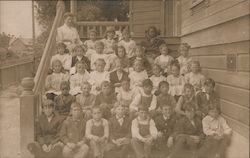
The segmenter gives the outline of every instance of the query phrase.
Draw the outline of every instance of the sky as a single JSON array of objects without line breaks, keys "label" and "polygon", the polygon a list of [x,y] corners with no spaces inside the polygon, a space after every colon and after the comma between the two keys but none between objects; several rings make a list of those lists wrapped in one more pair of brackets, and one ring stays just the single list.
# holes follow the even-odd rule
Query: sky
[{"label": "sky", "polygon": [[[27,38],[32,38],[32,4],[31,0],[17,1],[4,0],[0,0],[0,32],[5,32],[5,33],[14,35],[17,37],[22,36],[20,37]],[[38,25],[36,24],[35,28],[36,30],[36,37],[40,32],[40,30]]]}]

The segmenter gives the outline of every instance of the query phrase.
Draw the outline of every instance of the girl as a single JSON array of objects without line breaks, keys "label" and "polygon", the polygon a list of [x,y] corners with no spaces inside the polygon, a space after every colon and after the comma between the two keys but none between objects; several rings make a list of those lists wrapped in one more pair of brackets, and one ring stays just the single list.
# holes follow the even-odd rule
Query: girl
[{"label": "girl", "polygon": [[114,27],[107,27],[104,37],[105,38],[101,40],[104,44],[104,53],[107,54],[112,54],[113,52],[113,48],[116,43],[115,38],[114,40],[115,36],[115,31]]},{"label": "girl", "polygon": [[84,43],[85,46],[86,44],[87,49],[86,55],[90,61],[91,58],[92,53],[93,54],[95,50],[94,51],[95,45],[95,43],[97,39],[96,40],[97,32],[95,29],[91,29],[89,32],[89,40],[86,40]]},{"label": "girl", "polygon": [[168,54],[168,49],[166,44],[161,44],[163,45],[159,45],[161,46],[159,47],[161,55],[156,58],[154,62],[155,64],[160,66],[163,70],[165,74],[166,76],[168,72],[169,74],[170,66],[171,62],[175,59],[169,55]]},{"label": "girl", "polygon": [[71,62],[71,67],[70,74],[74,74],[76,73],[76,69],[75,67],[76,63],[80,61],[84,63],[85,63],[85,69],[88,71],[90,71],[90,62],[88,58],[86,57],[85,56],[87,49],[84,45],[76,45],[73,50],[73,52],[75,56],[72,57]]},{"label": "girl", "polygon": [[122,46],[118,46],[117,49],[116,53],[115,51],[116,57],[116,59],[120,59],[122,63],[122,66],[125,71],[128,71],[129,65],[129,60],[126,55],[126,51],[124,47]]},{"label": "girl", "polygon": [[53,100],[55,99],[53,98],[61,93],[60,86],[63,81],[68,81],[69,79],[68,75],[63,73],[62,72],[62,68],[63,70],[62,64],[60,60],[54,60],[52,63],[53,73],[47,76],[45,83],[46,96],[48,100],[49,99]]},{"label": "girl", "polygon": [[70,61],[71,57],[69,53],[68,55],[68,50],[66,49],[66,45],[63,43],[58,43],[57,46],[57,54],[53,56],[52,55],[51,62],[51,69],[52,67],[52,62],[55,60],[60,60],[64,69],[64,70],[69,71],[71,66],[70,65]]},{"label": "girl", "polygon": [[184,75],[190,72],[190,65],[192,61],[192,59],[187,55],[189,55],[188,52],[189,54],[190,45],[189,45],[186,43],[182,43],[179,48],[179,53],[181,54],[177,59],[180,64],[180,74],[183,75]]},{"label": "girl", "polygon": [[205,77],[201,72],[200,62],[198,61],[192,61],[191,66],[191,72],[185,75],[185,79],[186,83],[189,83],[193,85],[195,89],[195,94],[196,94],[202,90],[202,87],[205,81]]},{"label": "girl", "polygon": [[92,92],[95,96],[96,95],[100,92],[101,88],[101,83],[104,81],[109,81],[109,73],[106,71],[104,71],[104,66],[105,68],[106,63],[103,58],[102,60],[101,58],[95,61],[95,71],[93,71],[90,73],[90,77],[88,82],[92,85],[92,87],[91,94]]},{"label": "girl", "polygon": [[82,108],[83,113],[85,120],[89,120],[91,117],[91,109],[93,106],[95,101],[95,97],[94,95],[90,93],[91,89],[91,86],[89,82],[83,82],[81,85],[81,89],[82,93],[77,95],[76,98],[76,102],[80,104]]},{"label": "girl", "polygon": [[141,60],[135,60],[133,67],[133,69],[129,74],[130,82],[132,90],[133,88],[136,91],[138,91],[141,86],[142,86],[142,82],[149,77],[148,76],[148,75],[146,71],[144,70],[143,63]]},{"label": "girl", "polygon": [[122,32],[122,36],[123,38],[118,44],[118,46],[123,46],[125,48],[126,54],[128,58],[134,57],[135,55],[134,53],[136,44],[135,41],[130,38],[130,33],[128,29],[124,29]]},{"label": "girl", "polygon": [[171,70],[172,74],[167,77],[167,82],[168,82],[170,86],[169,91],[170,94],[175,97],[175,98],[177,102],[179,98],[183,93],[183,88],[185,84],[185,80],[183,76],[181,75],[180,74],[180,66],[178,62],[173,62],[171,65]]},{"label": "girl", "polygon": [[109,63],[107,61],[107,56],[108,55],[104,54],[104,43],[101,41],[96,41],[95,44],[95,53],[91,55],[91,70],[95,70],[95,63],[98,59],[102,59],[104,60],[106,64],[105,65],[105,70],[108,70],[110,67]]},{"label": "girl", "polygon": [[158,86],[160,82],[165,80],[167,79],[163,76],[162,76],[161,72],[162,70],[160,66],[158,65],[154,65],[153,68],[153,74],[150,78],[150,79],[153,83],[153,93],[158,94],[156,93],[160,93],[156,91],[159,89]]},{"label": "girl", "polygon": [[84,63],[80,61],[79,60],[76,64],[76,74],[72,75],[70,78],[70,85],[71,89],[70,92],[72,95],[76,95],[83,92],[81,92],[81,87],[82,83],[87,81],[90,77],[90,76],[89,72],[85,69],[85,63]]},{"label": "girl", "polygon": [[104,152],[104,148],[107,143],[107,140],[109,136],[109,132],[108,121],[102,118],[102,113],[100,107],[93,107],[92,110],[92,119],[88,120],[86,124],[86,136],[90,141],[90,149],[92,150],[93,156],[95,158],[103,158]]},{"label": "girl", "polygon": [[191,84],[187,83],[184,86],[184,93],[179,99],[176,106],[175,111],[175,112],[181,116],[185,116],[185,109],[190,107],[188,106],[190,106],[196,110],[196,112],[198,108],[197,107],[197,103],[196,103],[194,87]]}]

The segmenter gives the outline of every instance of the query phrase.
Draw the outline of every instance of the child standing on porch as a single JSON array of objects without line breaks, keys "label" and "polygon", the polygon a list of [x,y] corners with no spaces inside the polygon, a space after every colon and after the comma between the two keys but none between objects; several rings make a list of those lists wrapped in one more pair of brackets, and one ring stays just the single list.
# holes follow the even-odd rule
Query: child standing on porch
[{"label": "child standing on porch", "polygon": [[123,28],[122,35],[123,39],[118,43],[118,46],[123,46],[125,48],[127,57],[130,58],[135,56],[135,54],[134,53],[136,44],[135,41],[130,38],[130,34],[129,29],[125,28],[124,30]]},{"label": "child standing on porch", "polygon": [[95,29],[91,29],[88,34],[89,36],[89,40],[86,40],[84,43],[84,44],[87,48],[86,57],[88,57],[89,60],[91,60],[91,56],[94,52],[95,54],[95,42],[97,41],[96,37],[97,35],[97,31]]},{"label": "child standing on porch", "polygon": [[93,157],[96,158],[103,158],[104,154],[104,150],[107,143],[107,140],[109,136],[109,130],[108,121],[102,118],[102,112],[100,107],[95,106],[95,107],[92,108],[92,119],[88,120],[86,126],[86,136],[90,141],[90,148],[92,151]]},{"label": "child standing on porch", "polygon": [[180,65],[180,74],[184,76],[186,74],[190,72],[190,67],[192,60],[188,55],[189,55],[188,52],[189,54],[190,45],[189,45],[186,43],[181,43],[180,47],[179,48],[179,53],[181,54],[177,59]]}]

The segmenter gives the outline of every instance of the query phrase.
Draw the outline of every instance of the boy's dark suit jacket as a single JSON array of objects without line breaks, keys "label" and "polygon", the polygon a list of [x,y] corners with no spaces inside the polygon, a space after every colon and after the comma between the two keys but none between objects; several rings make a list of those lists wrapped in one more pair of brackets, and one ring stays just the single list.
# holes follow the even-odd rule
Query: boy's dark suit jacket
[{"label": "boy's dark suit jacket", "polygon": [[110,137],[111,140],[125,137],[127,138],[131,137],[131,121],[128,116],[124,117],[124,119],[123,123],[121,126],[119,123],[116,117],[117,116],[113,116],[113,117],[109,119],[109,123]]},{"label": "boy's dark suit jacket", "polygon": [[126,80],[130,77],[128,77],[128,73],[124,71],[122,71],[123,74],[121,79],[119,80],[117,75],[117,71],[114,71],[110,73],[110,80],[111,84],[120,83],[124,80]]},{"label": "boy's dark suit jacket", "polygon": [[[84,55],[80,61],[84,62],[86,65],[86,69],[89,73],[90,71],[90,60],[86,57]],[[77,57],[78,56],[73,56],[72,58],[71,67],[74,67],[77,62],[79,61]]]}]

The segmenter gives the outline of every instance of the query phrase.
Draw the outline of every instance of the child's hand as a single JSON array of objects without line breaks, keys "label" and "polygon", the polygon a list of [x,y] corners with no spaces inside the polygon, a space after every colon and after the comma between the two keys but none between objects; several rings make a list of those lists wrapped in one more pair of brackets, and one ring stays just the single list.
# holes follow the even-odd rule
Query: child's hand
[{"label": "child's hand", "polygon": [[72,143],[67,143],[67,145],[70,149],[74,149],[76,146],[76,144]]},{"label": "child's hand", "polygon": [[172,147],[174,142],[173,137],[169,137],[167,143],[168,148]]}]

